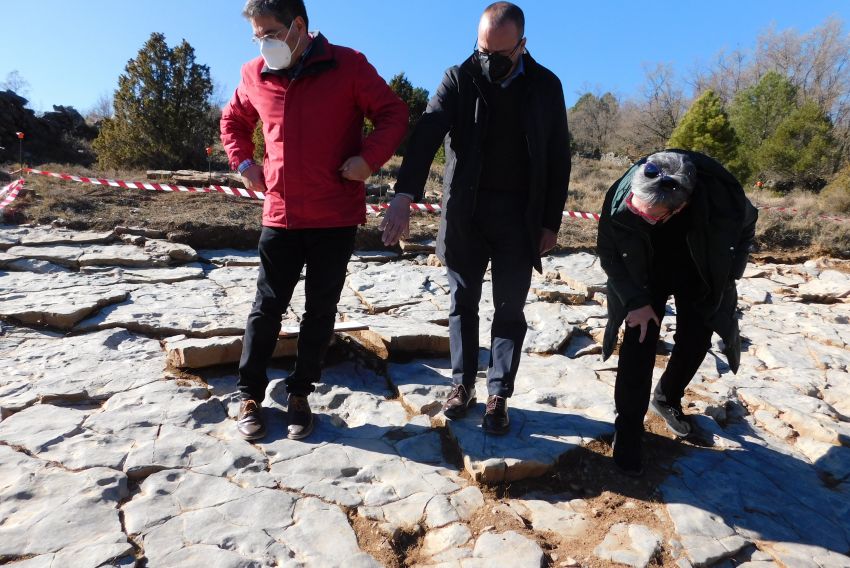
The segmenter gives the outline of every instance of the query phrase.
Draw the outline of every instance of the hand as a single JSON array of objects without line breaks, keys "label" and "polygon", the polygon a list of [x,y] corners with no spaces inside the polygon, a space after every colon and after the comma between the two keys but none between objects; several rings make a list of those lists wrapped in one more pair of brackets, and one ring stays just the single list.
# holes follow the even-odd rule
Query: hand
[{"label": "hand", "polygon": [[261,192],[265,193],[267,189],[265,184],[263,168],[257,164],[253,164],[242,172],[241,176],[247,189],[251,191]]},{"label": "hand", "polygon": [[654,321],[656,325],[660,327],[660,321],[650,305],[645,305],[645,306],[628,312],[625,322],[628,327],[635,327],[640,326],[641,330],[640,332],[639,343],[643,343],[646,336],[646,332],[650,321]]},{"label": "hand", "polygon": [[370,167],[366,161],[360,156],[354,156],[345,161],[339,170],[344,178],[350,180],[363,182],[371,176],[372,172]]},{"label": "hand", "polygon": [[382,221],[379,226],[379,230],[383,231],[382,241],[385,246],[391,246],[397,243],[399,239],[407,237],[409,233],[410,206],[411,200],[408,196],[404,195],[395,196],[386,212]]},{"label": "hand", "polygon": [[554,248],[557,243],[557,233],[547,228],[543,228],[541,233],[539,247],[539,255],[542,256]]}]

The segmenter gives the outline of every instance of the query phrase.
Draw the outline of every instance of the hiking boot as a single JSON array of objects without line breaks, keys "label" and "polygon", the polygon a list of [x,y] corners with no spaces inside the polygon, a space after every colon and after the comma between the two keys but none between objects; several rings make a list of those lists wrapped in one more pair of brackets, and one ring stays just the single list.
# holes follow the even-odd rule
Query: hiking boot
[{"label": "hiking boot", "polygon": [[630,477],[641,477],[644,473],[641,456],[641,437],[623,436],[618,440],[618,434],[615,432],[613,443],[613,459],[616,466],[621,472]]},{"label": "hiking boot", "polygon": [[454,419],[462,418],[466,413],[477,401],[473,394],[471,397],[466,387],[461,384],[455,385],[448,398],[444,404],[442,410],[444,414],[447,418]]},{"label": "hiking boot", "polygon": [[266,433],[265,424],[262,415],[261,405],[252,399],[246,399],[241,402],[237,422],[237,430],[244,440],[256,440],[264,437]]},{"label": "hiking boot", "polygon": [[288,398],[288,407],[287,411],[288,421],[288,438],[294,440],[298,440],[308,437],[313,430],[314,426],[314,419],[306,396],[290,394]]},{"label": "hiking boot", "polygon": [[502,435],[507,433],[509,429],[509,419],[507,409],[507,401],[504,397],[492,395],[488,399],[482,425],[485,432],[494,435]]},{"label": "hiking boot", "polygon": [[666,397],[662,391],[659,382],[654,391],[650,403],[650,407],[653,412],[664,420],[669,430],[678,437],[683,438],[687,437],[692,431],[692,427],[688,419],[684,414],[680,402],[674,404],[667,401]]}]

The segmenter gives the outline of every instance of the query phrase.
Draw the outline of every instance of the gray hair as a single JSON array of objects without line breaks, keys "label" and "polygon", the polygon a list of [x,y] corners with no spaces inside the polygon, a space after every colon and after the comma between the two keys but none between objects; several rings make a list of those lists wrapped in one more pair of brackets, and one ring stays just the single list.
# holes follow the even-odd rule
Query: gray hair
[{"label": "gray hair", "polygon": [[309,29],[309,23],[304,0],[247,0],[243,9],[242,14],[244,17],[249,19],[257,17],[271,16],[284,25],[290,26],[295,18],[299,16],[303,18],[307,29]]},{"label": "gray hair", "polygon": [[686,155],[680,153],[664,151],[653,154],[646,158],[645,162],[638,167],[631,180],[631,192],[642,201],[652,205],[661,204],[671,210],[676,209],[689,200],[696,183],[696,168]]}]

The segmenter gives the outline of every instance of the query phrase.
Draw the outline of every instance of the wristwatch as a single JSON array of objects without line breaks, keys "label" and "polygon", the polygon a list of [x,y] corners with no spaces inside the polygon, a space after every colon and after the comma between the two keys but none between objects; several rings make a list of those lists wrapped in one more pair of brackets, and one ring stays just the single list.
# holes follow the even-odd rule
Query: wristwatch
[{"label": "wristwatch", "polygon": [[237,170],[240,175],[244,173],[244,171],[255,164],[256,163],[250,158],[243,161],[238,165]]}]

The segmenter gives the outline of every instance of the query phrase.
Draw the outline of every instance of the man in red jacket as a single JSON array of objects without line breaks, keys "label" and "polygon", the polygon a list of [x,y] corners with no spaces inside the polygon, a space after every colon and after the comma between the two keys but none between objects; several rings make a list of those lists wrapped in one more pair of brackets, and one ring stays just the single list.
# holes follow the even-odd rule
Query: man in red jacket
[{"label": "man in red jacket", "polygon": [[[295,371],[286,379],[288,398],[288,438],[301,439],[312,433],[313,419],[307,398],[321,374],[321,362],[332,335],[336,311],[358,225],[365,222],[365,180],[390,157],[406,133],[409,111],[360,52],[331,44],[320,34],[308,34],[308,19],[303,0],[248,0],[242,13],[250,22],[262,55],[243,65],[240,84],[221,117],[221,137],[232,167],[240,172],[248,189],[265,193],[263,225],[259,243],[260,266],[255,301],[247,321],[239,370],[239,387],[242,398],[237,427],[243,438],[255,441],[266,434],[260,407],[268,384],[266,370],[280,332],[282,315],[306,264],[306,310],[301,322]],[[259,119],[262,123],[265,149],[264,164],[254,164],[252,134]],[[376,127],[369,137],[363,138],[364,117],[368,117]]]}]

